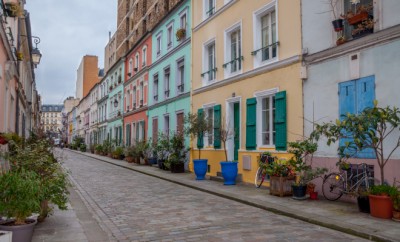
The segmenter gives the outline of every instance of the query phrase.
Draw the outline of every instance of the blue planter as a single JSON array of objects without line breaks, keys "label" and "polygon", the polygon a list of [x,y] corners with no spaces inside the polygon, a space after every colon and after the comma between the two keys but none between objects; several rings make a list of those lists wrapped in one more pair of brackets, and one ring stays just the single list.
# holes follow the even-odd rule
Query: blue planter
[{"label": "blue planter", "polygon": [[235,185],[236,183],[236,179],[238,172],[238,162],[231,162],[224,161],[220,162],[221,166],[221,172],[224,179],[224,185]]},{"label": "blue planter", "polygon": [[193,159],[194,169],[194,171],[196,175],[196,180],[204,180],[207,170],[207,164],[208,160],[206,159]]},{"label": "blue planter", "polygon": [[148,163],[149,161],[150,166],[151,165],[157,164],[157,158],[149,158]]}]

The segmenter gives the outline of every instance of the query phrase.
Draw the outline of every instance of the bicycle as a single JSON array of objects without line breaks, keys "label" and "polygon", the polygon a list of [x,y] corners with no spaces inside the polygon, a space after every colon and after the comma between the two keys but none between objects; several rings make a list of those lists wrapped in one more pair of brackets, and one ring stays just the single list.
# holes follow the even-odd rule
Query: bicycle
[{"label": "bicycle", "polygon": [[[342,170],[338,173],[334,172],[324,176],[322,187],[323,196],[328,200],[333,201],[337,200],[344,194],[359,194],[364,191],[368,191],[370,187],[374,185],[375,179],[370,176],[370,172],[367,164],[363,163],[358,165],[350,165],[350,171]],[[355,172],[351,170],[351,166],[356,166]],[[359,173],[360,169],[357,167],[361,166],[362,172]]]},{"label": "bicycle", "polygon": [[[256,173],[255,180],[255,185],[257,188],[261,187],[261,186],[264,181],[266,176],[269,176],[262,170],[264,169],[260,166],[257,171]],[[264,164],[271,164],[273,161],[274,163],[274,157],[273,157],[268,153],[264,153],[260,155],[260,162]]]}]

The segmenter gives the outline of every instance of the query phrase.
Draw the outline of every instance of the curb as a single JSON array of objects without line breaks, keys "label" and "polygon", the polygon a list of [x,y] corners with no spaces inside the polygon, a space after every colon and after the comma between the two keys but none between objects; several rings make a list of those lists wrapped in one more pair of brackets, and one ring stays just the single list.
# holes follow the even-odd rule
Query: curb
[{"label": "curb", "polygon": [[336,224],[328,223],[315,219],[291,213],[284,210],[264,205],[258,204],[258,203],[235,197],[231,195],[213,191],[193,185],[182,182],[181,181],[172,179],[155,174],[136,169],[132,167],[122,164],[120,164],[97,157],[77,151],[68,149],[69,151],[89,157],[100,161],[133,171],[156,178],[176,184],[196,190],[231,200],[250,206],[258,208],[276,214],[292,218],[316,225],[331,229],[372,241],[385,242],[389,242],[394,241],[377,235],[376,235],[358,231],[350,228],[341,226]]}]

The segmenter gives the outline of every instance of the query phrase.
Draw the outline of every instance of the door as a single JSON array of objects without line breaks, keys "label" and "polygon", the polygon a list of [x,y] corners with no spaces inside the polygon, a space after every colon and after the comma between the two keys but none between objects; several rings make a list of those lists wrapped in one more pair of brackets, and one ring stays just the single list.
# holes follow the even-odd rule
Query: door
[{"label": "door", "polygon": [[237,161],[238,161],[238,151],[240,147],[240,108],[239,103],[234,103],[234,160]]}]

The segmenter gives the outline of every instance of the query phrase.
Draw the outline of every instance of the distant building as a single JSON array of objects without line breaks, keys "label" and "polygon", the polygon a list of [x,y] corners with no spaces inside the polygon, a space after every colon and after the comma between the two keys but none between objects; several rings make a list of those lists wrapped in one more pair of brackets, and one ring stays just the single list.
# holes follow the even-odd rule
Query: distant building
[{"label": "distant building", "polygon": [[80,99],[84,97],[89,94],[90,90],[92,89],[95,84],[99,82],[99,74],[102,74],[102,71],[99,71],[98,66],[98,57],[96,56],[89,55],[85,55],[82,60],[79,66],[77,71],[76,90],[76,97]]},{"label": "distant building", "polygon": [[62,111],[64,107],[63,105],[42,105],[41,110],[42,111],[41,116],[41,123],[44,130],[46,132],[52,133],[55,137],[59,137],[59,133],[60,133],[63,127],[62,122]]}]

